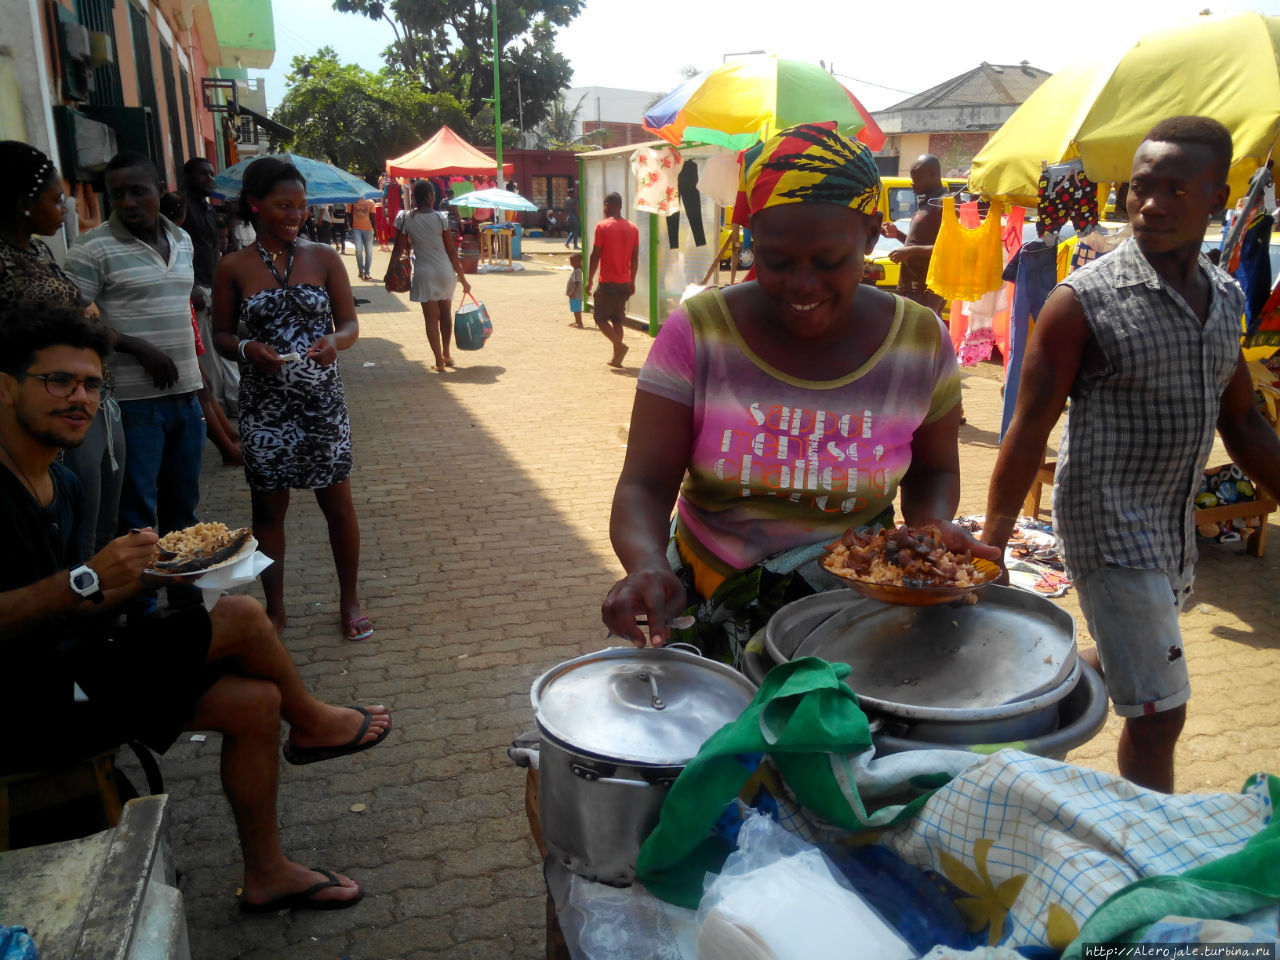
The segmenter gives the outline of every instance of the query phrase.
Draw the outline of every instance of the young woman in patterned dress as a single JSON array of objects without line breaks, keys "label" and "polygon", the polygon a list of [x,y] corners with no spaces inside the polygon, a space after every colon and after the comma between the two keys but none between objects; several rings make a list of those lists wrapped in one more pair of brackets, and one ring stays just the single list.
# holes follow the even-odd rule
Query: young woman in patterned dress
[{"label": "young woman in patterned dress", "polygon": [[[257,242],[222,259],[214,279],[213,318],[215,348],[224,356],[242,362],[240,429],[246,474],[252,493],[254,533],[265,553],[276,561],[262,575],[268,614],[279,630],[287,623],[283,592],[285,544],[284,521],[292,488],[313,490],[327,521],[340,587],[340,609],[344,635],[350,640],[365,640],[374,631],[358,597],[359,529],[350,491],[352,461],[350,427],[337,356],[358,339],[358,326],[347,268],[331,246],[302,239],[297,234],[307,214],[305,180],[293,165],[268,156],[253,162],[244,174],[241,216],[255,224]],[[250,335],[242,340],[236,331],[245,326]]]}]

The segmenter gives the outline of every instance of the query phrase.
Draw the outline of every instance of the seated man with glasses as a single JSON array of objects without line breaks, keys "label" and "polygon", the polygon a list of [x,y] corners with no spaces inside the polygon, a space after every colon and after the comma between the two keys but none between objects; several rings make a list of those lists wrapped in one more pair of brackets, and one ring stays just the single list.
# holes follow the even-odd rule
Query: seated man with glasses
[{"label": "seated man with glasses", "polygon": [[135,739],[164,752],[183,730],[213,730],[222,733],[221,781],[234,815],[244,860],[242,909],[249,912],[284,909],[335,909],[352,905],[363,896],[359,883],[326,871],[309,870],[285,857],[275,821],[281,718],[291,724],[284,759],[298,765],[361,751],[382,742],[392,726],[385,707],[336,707],[317,700],[308,691],[258,600],[226,595],[209,611],[196,604],[124,621],[117,613],[151,586],[144,571],[151,563],[157,536],[150,528],[130,530],[87,559],[79,555],[80,488],[75,476],[55,461],[59,447],[72,448],[83,440],[105,393],[109,331],[67,310],[46,310],[7,317],[0,324],[0,544],[0,674],[7,680],[0,702],[0,774],[39,768]]}]

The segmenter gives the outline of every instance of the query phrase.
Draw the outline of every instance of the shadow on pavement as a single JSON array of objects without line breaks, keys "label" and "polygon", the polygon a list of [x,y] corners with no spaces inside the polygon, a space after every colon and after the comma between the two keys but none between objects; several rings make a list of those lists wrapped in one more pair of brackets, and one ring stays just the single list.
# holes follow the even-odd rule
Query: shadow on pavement
[{"label": "shadow on pavement", "polygon": [[461,382],[479,384],[492,384],[497,382],[502,374],[506,372],[506,368],[498,365],[467,365],[468,354],[460,353],[454,358],[458,365],[442,375],[443,379],[449,382]]}]

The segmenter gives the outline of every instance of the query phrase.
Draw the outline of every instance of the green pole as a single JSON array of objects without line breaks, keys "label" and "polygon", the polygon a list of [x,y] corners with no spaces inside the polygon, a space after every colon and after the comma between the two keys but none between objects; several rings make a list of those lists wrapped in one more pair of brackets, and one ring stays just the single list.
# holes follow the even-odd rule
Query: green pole
[{"label": "green pole", "polygon": [[659,231],[659,218],[657,214],[649,213],[649,332],[651,336],[656,337],[659,331],[659,306],[658,302],[659,282],[659,245],[658,241]]},{"label": "green pole", "polygon": [[498,0],[493,0],[492,10],[493,30],[493,70],[494,74],[493,89],[493,98],[495,118],[495,149],[497,172],[497,181],[500,187],[504,185],[503,170],[500,89],[500,53],[498,39]]}]

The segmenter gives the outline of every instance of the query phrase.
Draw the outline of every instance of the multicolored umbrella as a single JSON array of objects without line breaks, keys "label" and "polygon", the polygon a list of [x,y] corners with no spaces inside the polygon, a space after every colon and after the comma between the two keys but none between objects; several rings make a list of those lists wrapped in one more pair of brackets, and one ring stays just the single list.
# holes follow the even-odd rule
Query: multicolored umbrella
[{"label": "multicolored umbrella", "polygon": [[1042,160],[1055,163],[1080,157],[1086,174],[1097,183],[1127,181],[1135,152],[1144,135],[1162,118],[1189,114],[1210,116],[1224,124],[1233,135],[1234,155],[1229,181],[1233,199],[1248,190],[1249,178],[1276,146],[1280,126],[1280,18],[1248,12],[1202,16],[1146,34],[1122,56],[1074,62],[1047,79],[1009,118],[974,158],[969,180],[970,190],[1025,206],[1035,206]]},{"label": "multicolored umbrella", "polygon": [[884,147],[885,136],[866,110],[837,79],[819,66],[765,54],[737,57],[682,84],[656,104],[642,117],[645,129],[675,145],[686,143],[713,144],[740,151],[774,135],[779,130],[801,123],[835,121],[842,134],[855,137],[875,151]]},{"label": "multicolored umbrella", "polygon": [[[263,155],[270,156],[293,164],[306,180],[306,198],[310,204],[353,203],[362,198],[376,198],[380,196],[380,190],[356,176],[325,162],[290,153]],[[256,156],[242,161],[216,174],[213,195],[220,198],[236,197],[240,195],[244,173],[250,163],[260,158]]]}]

